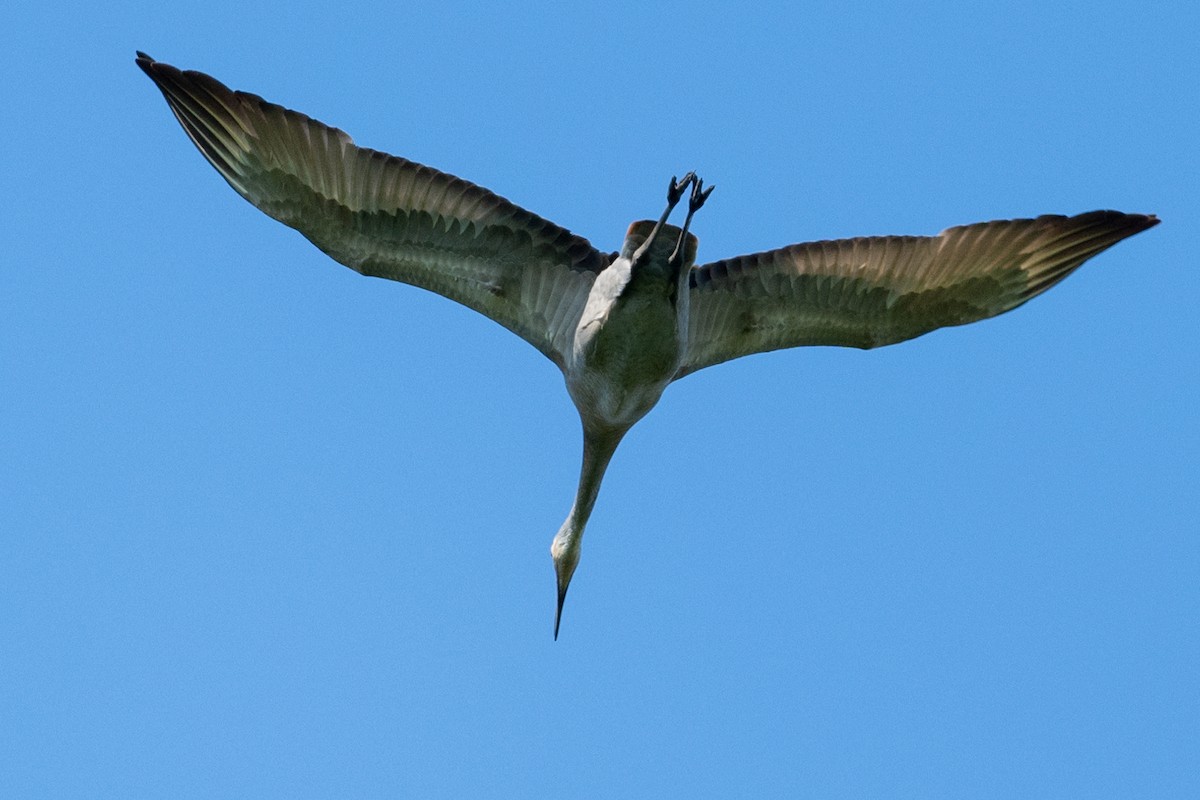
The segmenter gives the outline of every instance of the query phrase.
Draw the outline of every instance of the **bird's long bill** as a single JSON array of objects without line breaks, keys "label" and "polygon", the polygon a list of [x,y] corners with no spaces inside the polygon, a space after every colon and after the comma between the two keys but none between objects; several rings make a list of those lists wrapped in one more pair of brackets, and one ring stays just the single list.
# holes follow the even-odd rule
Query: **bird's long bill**
[{"label": "bird's long bill", "polygon": [[564,603],[569,585],[569,583],[564,583],[560,578],[557,583],[557,605],[554,629],[554,640],[556,641],[558,637]]}]

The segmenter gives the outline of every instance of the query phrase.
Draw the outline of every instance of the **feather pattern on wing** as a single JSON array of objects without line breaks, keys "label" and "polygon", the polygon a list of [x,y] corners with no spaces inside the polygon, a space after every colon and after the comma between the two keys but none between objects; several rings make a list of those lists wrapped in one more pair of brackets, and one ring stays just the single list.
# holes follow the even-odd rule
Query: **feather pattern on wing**
[{"label": "feather pattern on wing", "polygon": [[1109,211],[1095,211],[1071,217],[1050,214],[1039,218],[987,222],[950,228],[936,237],[886,236],[806,243],[696,266],[691,275],[690,315],[686,356],[676,377],[743,355],[802,345],[831,345],[871,348],[907,340],[943,326],[960,325],[994,316],[1016,307],[1060,281],[1088,259],[1126,237],[1157,224],[1156,217]]},{"label": "feather pattern on wing", "polygon": [[139,53],[137,64],[155,81],[191,140],[235,190],[265,213],[302,233],[327,254],[362,274],[393,279],[436,292],[486,315],[526,339],[561,367],[593,280],[610,260],[587,241],[474,184],[402,158],[356,146],[345,132],[247,93],[233,91],[204,73],[180,70]]}]

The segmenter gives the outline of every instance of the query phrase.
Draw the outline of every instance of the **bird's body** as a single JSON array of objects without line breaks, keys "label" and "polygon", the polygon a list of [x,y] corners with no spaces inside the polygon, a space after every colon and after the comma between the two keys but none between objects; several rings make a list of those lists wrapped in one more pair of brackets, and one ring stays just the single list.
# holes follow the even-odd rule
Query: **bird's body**
[{"label": "bird's body", "polygon": [[[565,371],[566,385],[586,425],[598,428],[628,429],[653,407],[680,367],[686,346],[688,315],[688,292],[679,285],[687,276],[686,268],[673,275],[668,265],[671,248],[682,233],[677,227],[664,225],[656,238],[656,244],[669,243],[670,247],[652,248],[638,270],[633,270],[632,253],[622,253],[596,278],[576,328]],[[633,224],[630,232],[641,231],[654,222],[642,222]]]},{"label": "bird's body", "polygon": [[[582,536],[607,465],[626,432],[652,409],[672,380],[734,357],[786,347],[821,344],[868,348],[906,340],[942,326],[965,324],[1011,310],[1050,287],[1102,250],[1158,222],[1155,217],[1108,211],[981,223],[948,229],[936,237],[890,236],[809,243],[693,266],[698,244],[687,227],[710,193],[693,174],[672,183],[661,219],[631,224],[619,253],[603,254],[586,241],[478,186],[404,159],[357,147],[345,133],[249,94],[235,92],[202,73],[182,71],[138,53],[137,64],[155,81],[193,142],[236,191],[266,213],[295,228],[332,257],[363,274],[389,278],[429,289],[485,314],[530,342],[560,368],[583,427],[583,461],[575,503],[551,545],[558,581],[558,614],[578,561]],[[682,229],[665,222],[689,186],[689,209]]]}]

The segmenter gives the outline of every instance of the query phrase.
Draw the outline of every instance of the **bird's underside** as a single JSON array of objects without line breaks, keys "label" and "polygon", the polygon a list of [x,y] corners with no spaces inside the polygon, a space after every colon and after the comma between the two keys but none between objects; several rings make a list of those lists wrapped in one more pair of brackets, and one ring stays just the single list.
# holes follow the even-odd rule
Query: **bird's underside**
[{"label": "bird's underside", "polygon": [[[471,183],[408,160],[357,146],[341,131],[247,93],[232,91],[206,74],[179,70],[138,52],[137,64],[158,86],[193,143],[238,193],[265,213],[295,229],[336,260],[365,275],[389,278],[436,292],[488,316],[528,341],[560,368],[584,426],[584,459],[574,506],[552,544],[558,587],[556,638],[564,598],[579,558],[581,538],[607,464],[626,431],[652,408],[670,382],[705,367],[745,355],[807,344],[870,348],[907,340],[935,329],[980,320],[1011,310],[1062,280],[1092,256],[1159,221],[1153,216],[1104,211],[980,223],[950,228],[935,236],[886,236],[812,242],[694,266],[697,242],[686,229],[711,192],[692,173],[669,185],[667,207],[658,220],[633,223],[619,253],[601,253],[586,240]],[[688,194],[688,213],[682,229],[666,223],[670,212]]]}]

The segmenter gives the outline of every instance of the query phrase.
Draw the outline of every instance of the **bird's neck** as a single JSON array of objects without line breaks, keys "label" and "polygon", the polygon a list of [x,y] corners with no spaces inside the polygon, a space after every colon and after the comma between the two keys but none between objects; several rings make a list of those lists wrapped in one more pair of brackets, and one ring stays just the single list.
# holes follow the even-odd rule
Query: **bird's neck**
[{"label": "bird's neck", "polygon": [[627,430],[588,431],[585,427],[582,467],[576,497],[571,510],[555,538],[554,549],[565,551],[578,551],[584,530],[594,507],[605,472],[616,448]]}]

